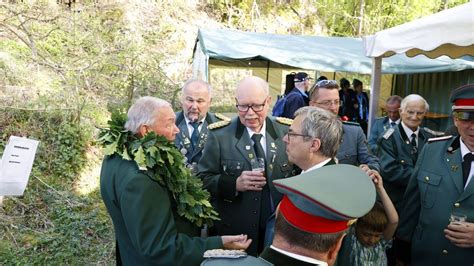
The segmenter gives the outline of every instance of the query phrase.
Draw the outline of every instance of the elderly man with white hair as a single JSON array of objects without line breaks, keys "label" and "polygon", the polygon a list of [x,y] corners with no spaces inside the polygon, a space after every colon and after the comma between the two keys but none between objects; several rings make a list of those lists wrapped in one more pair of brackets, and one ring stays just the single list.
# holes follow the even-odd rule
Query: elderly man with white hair
[{"label": "elderly man with white hair", "polygon": [[417,160],[418,155],[429,138],[434,136],[434,131],[420,126],[429,108],[427,101],[419,95],[412,94],[405,97],[401,103],[400,111],[401,121],[397,126],[389,129],[385,132],[379,140],[379,155],[381,167],[381,172],[387,192],[399,213],[401,204],[405,190]]},{"label": "elderly man with white hair", "polygon": [[[170,104],[162,99],[146,96],[138,99],[128,111],[126,120],[115,114],[109,122],[110,128],[102,130],[100,140],[105,147],[106,155],[103,161],[100,177],[100,191],[107,210],[113,221],[117,245],[116,256],[117,264],[130,265],[198,265],[203,259],[202,255],[205,250],[219,248],[244,249],[252,242],[243,235],[202,238],[198,237],[203,221],[202,217],[212,219],[212,211],[209,207],[208,199],[200,184],[180,162],[183,158],[173,143],[176,135],[179,131],[175,124],[176,117]],[[191,204],[183,202],[182,195],[186,195],[186,200],[195,202]]]}]

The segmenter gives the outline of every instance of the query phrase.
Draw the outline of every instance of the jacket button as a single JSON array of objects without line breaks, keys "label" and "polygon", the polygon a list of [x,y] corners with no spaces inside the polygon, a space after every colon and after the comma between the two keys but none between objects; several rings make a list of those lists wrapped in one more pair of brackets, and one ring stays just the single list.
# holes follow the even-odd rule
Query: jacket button
[{"label": "jacket button", "polygon": [[406,162],[403,160],[401,160],[400,163],[404,164]]},{"label": "jacket button", "polygon": [[256,197],[253,199],[256,201],[258,201],[258,198]]},{"label": "jacket button", "polygon": [[448,251],[446,250],[442,250],[442,254],[447,255],[448,253]]},{"label": "jacket button", "polygon": [[430,180],[429,176],[425,176],[425,180],[428,181]]},{"label": "jacket button", "polygon": [[457,202],[453,205],[458,208],[459,207],[461,206],[459,202]]},{"label": "jacket button", "polygon": [[253,214],[257,214],[257,211],[253,211]]}]

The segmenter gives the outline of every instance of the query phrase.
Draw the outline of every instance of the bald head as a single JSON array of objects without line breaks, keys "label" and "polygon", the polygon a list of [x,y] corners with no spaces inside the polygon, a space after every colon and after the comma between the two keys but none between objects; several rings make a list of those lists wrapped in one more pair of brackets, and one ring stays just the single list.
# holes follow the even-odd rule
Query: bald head
[{"label": "bald head", "polygon": [[268,83],[259,77],[252,76],[243,79],[238,83],[236,91],[236,103],[239,107],[238,112],[241,123],[250,129],[259,133],[267,116],[271,99],[269,95],[269,88]]}]

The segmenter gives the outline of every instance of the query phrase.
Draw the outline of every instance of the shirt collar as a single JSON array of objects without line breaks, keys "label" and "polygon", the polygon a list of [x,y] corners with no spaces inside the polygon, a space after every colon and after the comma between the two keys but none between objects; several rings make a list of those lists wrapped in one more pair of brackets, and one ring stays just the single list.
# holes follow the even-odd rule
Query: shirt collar
[{"label": "shirt collar", "polygon": [[416,131],[413,131],[405,125],[403,121],[401,123],[404,130],[407,136],[407,137],[411,138],[411,136],[414,132],[415,133],[417,137],[419,134],[420,127],[418,127]]},{"label": "shirt collar", "polygon": [[330,158],[327,159],[311,167],[306,170],[304,170],[300,173],[302,174],[316,169],[320,168],[326,164],[332,159]]},{"label": "shirt collar", "polygon": [[[266,135],[266,121],[264,121],[263,125],[259,133],[257,133],[262,135],[262,139],[264,139]],[[246,128],[248,133],[250,137],[251,138],[255,133],[256,135],[256,132],[247,127]]]},{"label": "shirt collar", "polygon": [[460,147],[462,158],[468,153],[474,153],[474,152],[470,151],[466,145],[464,143],[462,139],[462,137],[460,137]]},{"label": "shirt collar", "polygon": [[292,253],[275,247],[276,246],[271,245],[270,248],[274,249],[276,251],[285,255],[289,257],[291,257],[300,261],[302,261],[313,264],[324,266],[328,266],[328,264],[327,263],[316,259],[301,255]]},{"label": "shirt collar", "polygon": [[[185,115],[184,117],[187,125],[189,125],[191,122]],[[204,122],[205,118],[205,117],[199,121],[197,121],[201,124]]]},{"label": "shirt collar", "polygon": [[398,125],[400,123],[400,119],[399,119],[395,121],[394,121],[389,118],[388,120],[390,125],[393,121],[394,122]]}]

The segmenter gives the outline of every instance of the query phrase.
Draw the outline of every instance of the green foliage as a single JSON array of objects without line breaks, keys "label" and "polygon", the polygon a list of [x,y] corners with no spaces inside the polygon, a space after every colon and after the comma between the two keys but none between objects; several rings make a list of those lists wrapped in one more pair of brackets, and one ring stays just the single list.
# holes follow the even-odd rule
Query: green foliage
[{"label": "green foliage", "polygon": [[7,108],[1,111],[0,123],[3,135],[1,137],[4,144],[10,135],[27,136],[40,141],[34,167],[44,174],[71,181],[77,176],[80,171],[86,164],[86,152],[92,132],[90,126],[79,123],[75,110],[62,110],[44,111],[13,109]]},{"label": "green foliage", "polygon": [[125,113],[113,113],[107,129],[102,129],[99,135],[99,142],[104,146],[105,154],[110,155],[116,154],[127,160],[134,160],[141,171],[146,171],[148,175],[169,191],[176,202],[178,214],[193,223],[198,227],[207,224],[212,225],[212,221],[218,219],[217,212],[214,211],[209,201],[210,195],[208,191],[204,190],[201,180],[191,175],[191,171],[185,167],[184,161],[184,157],[174,145],[163,136],[157,136],[153,131],[140,138],[123,128],[127,117]]}]

